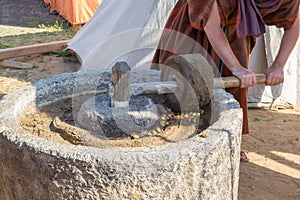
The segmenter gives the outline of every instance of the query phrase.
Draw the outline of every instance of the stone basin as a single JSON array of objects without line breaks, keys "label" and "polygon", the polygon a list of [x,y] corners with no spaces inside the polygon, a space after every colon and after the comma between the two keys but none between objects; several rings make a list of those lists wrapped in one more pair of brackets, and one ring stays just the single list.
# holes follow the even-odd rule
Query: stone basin
[{"label": "stone basin", "polygon": [[[184,199],[237,199],[239,175],[239,156],[241,139],[242,113],[238,103],[227,93],[221,89],[214,89],[212,95],[212,114],[211,125],[203,133],[182,141],[160,146],[155,146],[128,148],[119,148],[115,147],[101,148],[64,144],[44,139],[34,135],[21,133],[17,118],[28,108],[32,106],[39,108],[67,98],[74,98],[83,91],[90,92],[95,92],[101,76],[101,82],[110,81],[110,73],[98,73],[87,71],[81,71],[75,73],[63,74],[43,79],[32,84],[21,88],[6,95],[0,102],[0,124],[5,126],[0,135],[0,199],[152,199]],[[141,81],[147,81],[152,75],[147,74],[147,78],[140,78]],[[158,74],[153,74],[154,78]]]}]

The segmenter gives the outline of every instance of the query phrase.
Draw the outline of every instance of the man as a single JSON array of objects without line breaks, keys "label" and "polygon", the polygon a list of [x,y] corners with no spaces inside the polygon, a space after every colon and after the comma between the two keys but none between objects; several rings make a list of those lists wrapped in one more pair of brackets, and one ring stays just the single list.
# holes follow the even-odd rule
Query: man
[{"label": "man", "polygon": [[[243,110],[243,134],[249,133],[247,115],[247,88],[256,84],[256,75],[248,70],[249,58],[251,51],[255,44],[255,37],[262,35],[265,31],[265,25],[273,25],[284,28],[285,32],[282,40],[280,49],[276,58],[272,65],[265,71],[267,78],[266,85],[278,85],[284,81],[283,67],[296,43],[299,36],[299,0],[201,0],[179,0],[171,13],[167,22],[158,47],[153,59],[153,63],[163,64],[165,60],[173,54],[194,53],[199,53],[201,50],[195,45],[184,46],[186,38],[179,35],[188,36],[201,45],[215,62],[221,69],[223,76],[229,76],[233,75],[239,78],[241,82],[241,88],[227,89],[239,102]],[[241,160],[249,160],[245,154],[241,154]],[[158,65],[151,65],[154,68]]]}]

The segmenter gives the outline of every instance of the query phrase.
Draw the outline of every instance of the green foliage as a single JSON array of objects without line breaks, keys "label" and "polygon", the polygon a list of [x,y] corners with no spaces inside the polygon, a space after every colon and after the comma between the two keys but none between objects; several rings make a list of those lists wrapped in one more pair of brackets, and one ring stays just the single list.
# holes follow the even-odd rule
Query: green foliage
[{"label": "green foliage", "polygon": [[50,31],[54,31],[52,32],[57,31],[62,31],[64,28],[64,26],[62,22],[57,21],[53,24],[49,24],[47,25],[43,24],[43,23],[38,25],[39,28],[44,29]]},{"label": "green foliage", "polygon": [[53,55],[56,55],[56,57],[67,57],[72,56],[67,52],[69,51],[59,50],[55,50],[51,52]]},{"label": "green foliage", "polygon": [[67,40],[72,38],[75,34],[75,33],[72,27],[69,23],[56,21],[54,24],[47,24],[49,25],[42,24],[38,25],[38,28],[19,27],[15,27],[13,33],[9,28],[9,26],[1,25],[0,30],[0,49],[3,49],[13,47],[29,45],[33,44],[50,42],[54,41]]},{"label": "green foliage", "polygon": [[29,75],[29,71],[28,70],[24,70],[22,71],[16,72],[15,74],[19,80],[21,80],[26,81]]},{"label": "green foliage", "polygon": [[258,122],[262,120],[261,118],[256,116],[257,117],[254,117],[253,121],[256,122]]},{"label": "green foliage", "polygon": [[10,48],[12,46],[9,45],[0,43],[0,49]]}]

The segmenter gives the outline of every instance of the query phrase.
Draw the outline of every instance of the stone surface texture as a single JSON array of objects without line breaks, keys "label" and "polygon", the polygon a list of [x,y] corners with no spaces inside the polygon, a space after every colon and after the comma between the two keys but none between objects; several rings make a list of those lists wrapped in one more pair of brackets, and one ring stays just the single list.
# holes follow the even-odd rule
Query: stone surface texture
[{"label": "stone surface texture", "polygon": [[17,118],[25,109],[31,106],[40,107],[46,105],[50,105],[55,101],[76,96],[81,92],[89,93],[89,91],[100,92],[95,89],[99,83],[99,77],[102,77],[100,82],[108,82],[110,74],[90,72],[76,72],[78,73],[64,74],[47,78],[13,92],[5,96],[0,103],[0,123],[5,126],[5,130],[0,134],[0,199],[121,199],[147,199],[156,200],[166,199],[170,200],[175,199],[191,200],[200,199],[237,199],[239,172],[239,157],[241,138],[242,112],[237,102],[227,93],[223,90],[214,90],[212,96],[213,114],[211,126],[203,132],[204,137],[198,135],[186,140],[162,146],[131,148],[111,148],[103,149],[84,146],[67,145],[45,140],[33,135],[20,133]]},{"label": "stone surface texture", "polygon": [[111,99],[105,94],[101,94],[96,96],[89,99],[83,103],[78,113],[77,117],[78,125],[82,128],[91,132],[96,136],[108,138],[119,138],[130,135],[148,131],[148,130],[152,130],[159,126],[161,113],[163,109],[158,109],[163,106],[156,105],[150,98],[143,96],[134,96],[130,99],[130,103],[128,107],[111,107]]}]

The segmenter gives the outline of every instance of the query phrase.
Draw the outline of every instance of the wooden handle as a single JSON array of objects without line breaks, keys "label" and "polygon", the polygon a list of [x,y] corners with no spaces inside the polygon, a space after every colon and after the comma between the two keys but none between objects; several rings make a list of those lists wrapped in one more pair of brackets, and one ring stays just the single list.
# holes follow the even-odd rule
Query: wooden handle
[{"label": "wooden handle", "polygon": [[[240,87],[240,81],[237,77],[231,76],[229,77],[224,77],[214,78],[214,88],[225,88]],[[256,74],[257,84],[265,84],[266,80],[266,75],[264,74]]]}]

